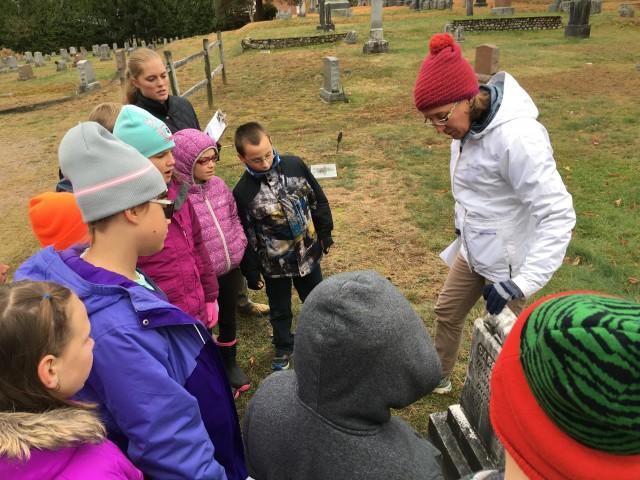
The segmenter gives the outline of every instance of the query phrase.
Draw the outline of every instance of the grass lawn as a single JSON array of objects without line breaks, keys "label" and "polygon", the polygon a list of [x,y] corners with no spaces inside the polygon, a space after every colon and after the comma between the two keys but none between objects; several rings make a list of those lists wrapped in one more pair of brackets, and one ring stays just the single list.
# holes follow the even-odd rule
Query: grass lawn
[{"label": "grass lawn", "polygon": [[[322,181],[334,210],[336,246],[323,262],[324,275],[350,270],[374,268],[395,283],[410,300],[433,333],[433,306],[447,270],[436,254],[453,239],[453,204],[449,189],[449,141],[424,125],[412,102],[413,84],[431,35],[442,30],[447,20],[464,16],[460,4],[452,11],[412,11],[403,6],[384,9],[384,36],[391,43],[388,55],[365,56],[360,52],[369,30],[369,8],[355,8],[353,18],[335,17],[337,32],[356,30],[360,39],[355,46],[342,43],[284,50],[241,52],[240,39],[316,35],[317,16],[252,24],[223,35],[229,85],[215,79],[214,106],[227,111],[229,123],[218,173],[232,186],[242,172],[230,143],[235,126],[254,119],[268,126],[278,151],[299,154],[309,163],[337,163],[340,178]],[[616,2],[605,2],[603,14],[592,17],[591,38],[587,40],[566,40],[562,31],[466,33],[463,52],[472,61],[476,45],[490,42],[500,47],[500,65],[518,80],[535,100],[553,143],[558,168],[574,198],[578,219],[565,264],[540,294],[569,289],[600,290],[640,300],[640,165],[640,102],[640,73],[635,66],[640,60],[640,19],[618,17]],[[36,249],[25,210],[29,197],[54,187],[57,169],[56,148],[65,132],[88,115],[95,103],[121,99],[119,87],[109,84],[116,62],[93,62],[104,88],[96,94],[46,110],[1,116],[0,142],[3,146],[0,216],[3,220],[0,261],[16,266]],[[241,361],[256,384],[268,374],[271,355],[268,320],[241,317],[239,331]],[[0,98],[0,109],[33,95],[46,99],[75,88],[77,72],[68,72],[48,81],[38,79],[38,95],[32,93],[37,83],[16,82],[14,74],[0,75],[0,89],[15,96]],[[420,431],[426,432],[428,414],[457,401],[464,376],[470,335],[468,329],[454,377],[454,392],[445,396],[429,396],[399,413]],[[330,105],[319,100],[323,56],[339,57],[343,84],[350,102]],[[201,78],[202,65],[199,60],[178,71],[182,91]],[[202,47],[201,37],[182,40],[170,46],[175,61]],[[191,97],[203,125],[211,115],[204,90]],[[514,3],[519,15],[545,12],[546,3]],[[337,155],[335,141],[339,130],[345,134]],[[248,398],[246,394],[238,405],[241,414]],[[476,9],[476,17],[488,14],[488,9]],[[481,315],[480,303],[470,317]]]}]

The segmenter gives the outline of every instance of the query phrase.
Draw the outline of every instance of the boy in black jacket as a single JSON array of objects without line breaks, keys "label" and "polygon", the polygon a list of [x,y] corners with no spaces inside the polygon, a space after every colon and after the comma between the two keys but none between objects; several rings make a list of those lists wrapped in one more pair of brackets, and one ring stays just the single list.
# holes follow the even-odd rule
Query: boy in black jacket
[{"label": "boy in black jacket", "polygon": [[239,214],[249,243],[240,267],[251,289],[258,290],[265,286],[270,308],[270,319],[273,330],[273,341],[276,352],[272,364],[273,370],[283,370],[289,368],[289,358],[292,354],[294,338],[291,332],[292,315],[291,308],[291,285],[295,286],[302,302],[322,279],[320,260],[323,253],[327,254],[333,242],[331,235],[333,227],[332,217],[328,201],[322,189],[301,158],[294,156],[279,156],[264,128],[255,121],[239,126],[235,133],[235,145],[240,161],[245,164],[246,170],[233,190]]}]

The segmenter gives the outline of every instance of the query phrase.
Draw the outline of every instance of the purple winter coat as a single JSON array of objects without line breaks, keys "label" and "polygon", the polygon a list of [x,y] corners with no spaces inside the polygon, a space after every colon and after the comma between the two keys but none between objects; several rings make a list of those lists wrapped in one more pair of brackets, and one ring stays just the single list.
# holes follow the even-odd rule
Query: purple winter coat
[{"label": "purple winter coat", "polygon": [[[170,302],[191,316],[202,321],[207,320],[207,315],[205,302],[214,302],[218,296],[218,283],[202,239],[202,232],[192,205],[186,198],[178,210],[180,201],[176,202],[176,209],[170,223],[163,250],[153,255],[140,257],[137,264],[140,269],[153,280],[167,296]],[[181,189],[177,182],[171,181],[168,186],[168,195],[170,199],[175,200]]]},{"label": "purple winter coat", "polygon": [[247,244],[247,240],[241,223],[238,214],[235,200],[230,190],[221,178],[215,177],[203,184],[197,184],[193,176],[193,172],[196,159],[208,148],[216,147],[216,143],[204,133],[194,129],[187,129],[178,131],[174,136],[175,147],[173,153],[176,163],[175,167],[180,179],[190,185],[188,197],[192,204],[201,226],[204,243],[215,272],[217,276],[224,275],[232,269],[238,267],[243,257]]},{"label": "purple winter coat", "polygon": [[[41,413],[13,412],[0,412],[0,451],[4,452],[0,460],[0,478],[16,480],[75,480],[79,479],[96,480],[143,480],[143,475],[112,442],[104,439],[104,430],[98,419],[93,413],[76,408],[63,408]],[[24,451],[30,452],[29,460],[21,458]]]}]

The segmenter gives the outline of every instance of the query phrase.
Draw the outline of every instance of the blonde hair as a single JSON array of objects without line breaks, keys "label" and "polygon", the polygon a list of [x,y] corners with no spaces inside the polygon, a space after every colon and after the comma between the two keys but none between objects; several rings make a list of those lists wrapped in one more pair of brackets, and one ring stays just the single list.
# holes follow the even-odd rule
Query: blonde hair
[{"label": "blonde hair", "polygon": [[123,103],[128,104],[135,104],[139,93],[139,91],[133,84],[132,79],[137,77],[142,74],[144,68],[144,64],[151,60],[158,59],[162,60],[159,54],[152,50],[147,48],[138,48],[132,52],[128,60],[127,64],[125,90],[125,95]]},{"label": "blonde hair", "polygon": [[122,108],[122,104],[113,102],[106,102],[98,105],[93,109],[89,116],[89,121],[97,122],[110,132],[113,133],[114,126],[117,118]]},{"label": "blonde hair", "polygon": [[36,413],[55,408],[69,407],[73,403],[56,397],[42,384],[37,374],[38,365],[41,359],[48,354],[61,355],[71,336],[66,308],[71,298],[71,290],[54,283],[44,282],[22,281],[0,286],[0,366],[0,411],[24,411]]},{"label": "blonde hair", "polygon": [[472,123],[480,119],[489,107],[490,106],[491,98],[489,92],[481,88],[480,92],[470,99],[470,118]]}]

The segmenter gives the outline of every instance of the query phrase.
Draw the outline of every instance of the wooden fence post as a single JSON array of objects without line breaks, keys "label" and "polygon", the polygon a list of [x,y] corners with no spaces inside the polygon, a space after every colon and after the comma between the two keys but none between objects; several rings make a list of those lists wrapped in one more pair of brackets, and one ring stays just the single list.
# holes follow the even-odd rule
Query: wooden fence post
[{"label": "wooden fence post", "polygon": [[227,84],[226,69],[224,58],[223,49],[222,36],[221,31],[217,31],[216,33],[219,49],[220,64],[222,64],[222,74],[223,82],[225,85]]},{"label": "wooden fence post", "polygon": [[165,50],[164,53],[166,59],[170,82],[172,93],[175,96],[180,96],[180,93],[176,73],[172,59],[172,55],[171,51]]},{"label": "wooden fence post", "polygon": [[211,68],[209,54],[209,42],[208,38],[204,38],[203,41],[204,65],[205,75],[207,82],[206,89],[207,87],[207,95],[208,105],[210,109],[213,107],[213,94],[212,89]]}]

